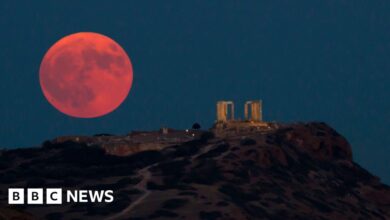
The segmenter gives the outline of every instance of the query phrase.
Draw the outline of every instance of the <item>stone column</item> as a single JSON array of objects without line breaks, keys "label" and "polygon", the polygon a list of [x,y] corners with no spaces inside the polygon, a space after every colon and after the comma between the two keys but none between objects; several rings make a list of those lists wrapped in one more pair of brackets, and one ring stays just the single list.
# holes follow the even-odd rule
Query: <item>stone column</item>
[{"label": "stone column", "polygon": [[259,121],[263,121],[262,110],[262,100],[259,100]]},{"label": "stone column", "polygon": [[230,111],[231,115],[230,120],[234,120],[234,105],[232,101],[231,106],[231,113]]},{"label": "stone column", "polygon": [[244,119],[247,120],[248,120],[248,103],[246,102],[244,106]]},{"label": "stone column", "polygon": [[257,122],[262,121],[261,110],[261,101],[252,101],[251,106],[251,111],[252,109],[251,116],[251,120],[255,121]]},{"label": "stone column", "polygon": [[252,105],[252,120],[255,121],[259,121],[259,109],[258,102],[253,102]]},{"label": "stone column", "polygon": [[217,122],[222,122],[226,121],[226,103],[224,101],[220,101],[218,102],[217,103]]}]

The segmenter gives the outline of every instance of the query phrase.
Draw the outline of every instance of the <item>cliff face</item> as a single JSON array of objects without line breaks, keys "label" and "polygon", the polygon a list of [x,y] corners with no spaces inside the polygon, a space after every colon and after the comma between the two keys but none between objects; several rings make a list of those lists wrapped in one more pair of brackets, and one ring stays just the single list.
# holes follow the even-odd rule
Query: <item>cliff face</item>
[{"label": "cliff face", "polygon": [[390,188],[380,183],[378,179],[353,162],[351,148],[344,138],[324,123],[282,125],[266,131],[246,131],[215,137],[209,132],[197,133],[194,139],[179,141],[174,145],[155,150],[142,151],[121,157],[110,155],[99,147],[88,146],[83,143],[68,142],[47,144],[44,148],[7,151],[1,157],[1,161],[7,161],[0,166],[0,202],[5,207],[7,186],[15,186],[66,187],[70,189],[91,188],[100,189],[107,188],[115,190],[115,202],[105,205],[88,204],[82,205],[67,204],[57,207],[25,207],[25,211],[39,218],[66,219],[74,218],[91,219],[274,219],[390,219]]}]

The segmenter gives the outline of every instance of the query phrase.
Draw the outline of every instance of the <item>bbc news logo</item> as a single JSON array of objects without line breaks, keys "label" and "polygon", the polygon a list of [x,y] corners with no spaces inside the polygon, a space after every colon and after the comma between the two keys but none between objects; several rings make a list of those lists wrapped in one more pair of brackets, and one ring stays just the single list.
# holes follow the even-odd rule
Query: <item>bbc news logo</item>
[{"label": "bbc news logo", "polygon": [[27,191],[23,188],[8,188],[8,204],[17,205],[25,204],[38,205],[48,204],[49,205],[58,205],[63,203],[63,199],[65,199],[66,203],[110,203],[114,201],[113,190],[64,190],[60,188],[47,188],[44,193],[44,188],[27,188]]}]

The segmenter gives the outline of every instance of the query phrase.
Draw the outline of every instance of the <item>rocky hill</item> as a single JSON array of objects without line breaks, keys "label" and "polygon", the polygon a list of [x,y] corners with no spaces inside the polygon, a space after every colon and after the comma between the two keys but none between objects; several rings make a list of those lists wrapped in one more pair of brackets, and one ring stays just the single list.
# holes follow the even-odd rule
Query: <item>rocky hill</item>
[{"label": "rocky hill", "polygon": [[[0,219],[9,219],[13,216],[17,219],[240,219],[390,219],[390,188],[353,161],[351,148],[346,140],[332,128],[323,123],[301,123],[297,124],[280,125],[264,130],[248,130],[215,135],[216,131],[182,131],[168,138],[155,133],[153,137],[148,139],[148,147],[135,150],[126,150],[124,154],[110,152],[110,140],[121,141],[121,149],[133,149],[134,139],[127,137],[127,145],[117,136],[105,139],[65,139],[47,142],[40,148],[21,149],[4,151],[0,158]],[[60,206],[7,206],[7,191],[8,187],[62,187],[70,189],[114,189],[115,202],[107,204],[64,204]],[[153,148],[153,140],[160,143],[159,147]],[[142,137],[138,142],[142,143]]]}]

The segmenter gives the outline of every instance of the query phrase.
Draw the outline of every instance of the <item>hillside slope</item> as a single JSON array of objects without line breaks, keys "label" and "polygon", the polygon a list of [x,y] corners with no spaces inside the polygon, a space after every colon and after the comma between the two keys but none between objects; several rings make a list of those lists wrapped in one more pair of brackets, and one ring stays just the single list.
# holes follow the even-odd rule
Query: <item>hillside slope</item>
[{"label": "hillside slope", "polygon": [[115,202],[108,204],[65,204],[61,206],[27,206],[7,207],[15,210],[20,209],[33,215],[37,219],[171,219],[390,219],[390,188],[382,183],[374,176],[353,162],[351,148],[346,140],[334,130],[323,123],[281,125],[279,128],[265,132],[244,132],[222,137],[215,137],[209,132],[200,133],[192,140],[188,140],[157,150],[146,150],[124,156],[108,155],[106,148],[68,141],[60,143],[46,143],[45,147],[5,151],[0,158],[0,205],[6,207],[7,187],[65,187],[69,189],[113,189],[115,193]]}]

